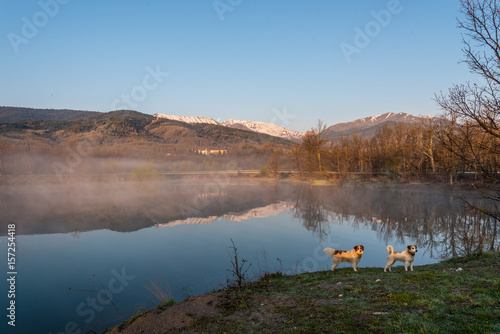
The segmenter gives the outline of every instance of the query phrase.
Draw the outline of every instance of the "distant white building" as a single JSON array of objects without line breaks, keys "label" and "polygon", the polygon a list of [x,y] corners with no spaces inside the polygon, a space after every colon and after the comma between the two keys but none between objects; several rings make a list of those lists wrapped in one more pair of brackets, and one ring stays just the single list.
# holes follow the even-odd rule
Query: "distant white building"
[{"label": "distant white building", "polygon": [[197,153],[207,155],[223,155],[227,154],[227,149],[210,149],[207,148],[203,149],[197,149]]}]

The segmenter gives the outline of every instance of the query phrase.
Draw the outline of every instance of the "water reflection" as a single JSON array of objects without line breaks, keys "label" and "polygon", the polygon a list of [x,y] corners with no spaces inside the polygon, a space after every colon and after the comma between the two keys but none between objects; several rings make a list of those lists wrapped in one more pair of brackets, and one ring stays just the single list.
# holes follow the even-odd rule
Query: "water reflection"
[{"label": "water reflection", "polygon": [[301,220],[304,227],[318,236],[320,241],[324,241],[328,235],[329,219],[333,212],[328,211],[327,200],[330,192],[325,193],[321,188],[306,185],[302,185],[297,193],[293,210],[293,216],[298,219]]},{"label": "water reflection", "polygon": [[0,206],[2,214],[0,218],[1,231],[0,235],[5,235],[9,223],[19,223],[17,234],[41,234],[78,232],[102,229],[123,232],[129,232],[157,225],[165,225],[187,218],[207,219],[248,212],[253,209],[266,206],[281,201],[291,201],[291,193],[288,186],[277,188],[273,183],[223,183],[203,181],[174,181],[158,183],[120,183],[98,184],[48,185],[4,187],[0,193]]},{"label": "water reflection", "polygon": [[478,211],[472,210],[463,199],[464,196],[477,207],[489,209],[492,204],[470,192],[459,195],[455,190],[441,186],[422,185],[396,186],[364,185],[345,185],[330,187],[302,187],[297,195],[293,211],[295,217],[301,220],[304,227],[318,236],[323,241],[329,234],[331,224],[341,225],[347,220],[351,220],[354,226],[359,225],[367,226],[376,232],[378,239],[387,242],[395,239],[403,245],[406,238],[414,239],[421,249],[426,249],[434,258],[436,249],[440,251],[439,258],[447,258],[461,256],[482,250],[499,250],[497,220]]},{"label": "water reflection", "polygon": [[[457,198],[457,193],[452,189],[443,186],[421,185],[376,185],[370,184],[323,186],[313,186],[304,184],[253,182],[247,181],[243,184],[229,180],[195,181],[175,180],[161,183],[126,183],[24,186],[4,187],[0,193],[1,227],[0,235],[6,236],[8,223],[18,223],[17,234],[73,233],[76,238],[81,231],[101,229],[123,232],[129,232],[153,226],[160,227],[188,224],[209,224],[219,219],[238,221],[272,216],[290,209],[294,218],[300,220],[304,228],[312,232],[321,243],[330,235],[332,225],[341,225],[347,222],[355,227],[365,226],[375,231],[379,240],[405,243],[405,238],[414,240],[421,249],[425,249],[434,257],[445,258],[467,254],[481,249],[494,250],[499,249],[497,221],[493,218],[468,209],[463,200]],[[476,202],[476,206],[487,208],[488,203],[470,193],[461,194]],[[434,254],[439,248],[440,254]]]},{"label": "water reflection", "polygon": [[225,214],[221,216],[212,216],[205,218],[194,217],[178,220],[171,221],[167,223],[161,224],[155,224],[155,227],[161,228],[162,227],[173,227],[179,225],[204,224],[209,224],[214,222],[219,219],[223,219],[236,222],[240,222],[250,220],[250,219],[270,217],[289,210],[293,207],[293,202],[289,201],[280,201],[280,202],[267,205],[267,206],[255,208],[250,210],[238,213],[237,212]]},{"label": "water reflection", "polygon": [[[366,250],[359,267],[384,267],[387,254],[385,247],[389,242],[398,249],[406,244],[417,244],[419,248],[417,265],[435,263],[436,259],[465,254],[481,248],[498,250],[497,221],[468,209],[452,189],[436,186],[349,185],[315,186],[296,183],[273,183],[245,180],[210,179],[189,181],[175,180],[159,183],[113,183],[0,187],[0,246],[6,251],[6,232],[8,223],[16,223],[16,239],[19,250],[20,289],[16,299],[23,307],[19,309],[19,317],[25,320],[19,332],[60,332],[71,318],[83,329],[91,329],[98,333],[105,327],[121,321],[114,309],[108,306],[90,323],[77,312],[80,303],[97,296],[77,291],[93,290],[96,278],[105,284],[112,279],[114,270],[119,271],[124,267],[129,275],[136,277],[113,302],[125,317],[131,316],[140,307],[155,308],[155,300],[144,287],[150,280],[165,277],[172,288],[175,300],[180,301],[186,297],[185,291],[199,295],[227,280],[229,240],[234,239],[243,257],[253,263],[254,275],[258,277],[260,268],[294,273],[309,270],[329,270],[332,260],[322,252],[323,247],[346,248],[362,242]],[[39,305],[52,301],[51,308],[39,313]],[[468,193],[470,200],[480,201]],[[0,287],[6,291],[5,280]]]}]

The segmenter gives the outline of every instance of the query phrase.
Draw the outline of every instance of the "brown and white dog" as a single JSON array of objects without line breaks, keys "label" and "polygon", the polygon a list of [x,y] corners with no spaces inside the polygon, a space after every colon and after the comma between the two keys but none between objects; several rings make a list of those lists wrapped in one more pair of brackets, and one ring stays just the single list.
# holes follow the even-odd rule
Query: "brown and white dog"
[{"label": "brown and white dog", "polygon": [[330,248],[325,248],[323,251],[332,257],[333,261],[333,264],[331,268],[332,272],[341,262],[348,262],[352,264],[354,271],[357,271],[357,265],[361,259],[364,251],[364,246],[360,245],[355,245],[353,250],[347,251],[337,250]]},{"label": "brown and white dog", "polygon": [[408,263],[410,263],[410,268],[413,272],[413,264],[416,252],[417,252],[417,245],[408,245],[406,251],[402,252],[394,252],[394,248],[389,245],[387,248],[389,254],[387,258],[387,263],[384,269],[384,273],[388,267],[390,272],[393,264],[397,261],[404,262],[405,266],[405,270],[408,271]]}]

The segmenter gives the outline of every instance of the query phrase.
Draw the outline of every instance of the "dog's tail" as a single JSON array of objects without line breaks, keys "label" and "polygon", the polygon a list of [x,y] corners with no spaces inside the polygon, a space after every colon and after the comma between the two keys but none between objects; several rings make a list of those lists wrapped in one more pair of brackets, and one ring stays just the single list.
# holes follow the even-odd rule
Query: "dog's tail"
[{"label": "dog's tail", "polygon": [[322,251],[333,257],[335,253],[335,249],[331,248],[326,248]]},{"label": "dog's tail", "polygon": [[389,255],[393,254],[394,250],[393,246],[389,245],[387,246],[387,250],[389,254]]}]

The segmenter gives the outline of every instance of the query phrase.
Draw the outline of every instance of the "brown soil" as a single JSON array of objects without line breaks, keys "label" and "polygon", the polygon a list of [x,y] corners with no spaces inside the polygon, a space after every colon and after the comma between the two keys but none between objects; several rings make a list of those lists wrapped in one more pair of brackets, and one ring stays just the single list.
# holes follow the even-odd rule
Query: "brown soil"
[{"label": "brown soil", "polygon": [[138,318],[131,324],[123,324],[112,329],[110,334],[123,333],[151,333],[149,334],[181,331],[191,325],[196,321],[204,317],[214,317],[219,315],[216,305],[219,298],[219,293],[213,293],[205,295],[190,297],[184,301],[173,305],[164,310],[158,309],[153,310]]},{"label": "brown soil", "polygon": [[[230,325],[238,322],[247,324],[252,328],[257,330],[263,325],[279,328],[284,319],[282,315],[276,312],[275,308],[293,308],[298,306],[292,296],[286,295],[270,297],[271,296],[255,293],[247,300],[248,306],[241,310],[228,312],[228,295],[223,292],[214,292],[200,296],[191,297],[179,303],[167,307],[163,310],[159,309],[152,310],[137,319],[130,324],[124,323],[111,329],[107,334],[128,334],[145,333],[149,334],[170,333],[199,333],[199,328],[203,328],[203,333],[219,333],[232,330]],[[329,304],[333,301],[324,301]],[[192,330],[194,326],[197,330]]]}]

